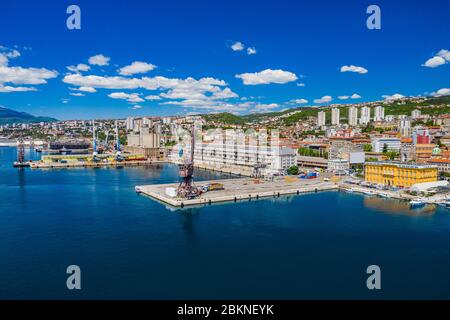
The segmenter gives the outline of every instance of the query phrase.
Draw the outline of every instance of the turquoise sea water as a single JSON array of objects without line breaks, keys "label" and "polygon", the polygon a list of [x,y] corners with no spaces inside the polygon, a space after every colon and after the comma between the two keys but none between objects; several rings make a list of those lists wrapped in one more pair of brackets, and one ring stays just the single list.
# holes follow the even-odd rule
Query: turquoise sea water
[{"label": "turquoise sea water", "polygon": [[[134,192],[134,185],[177,182],[177,168],[171,165],[116,169],[86,169],[18,170],[11,167],[17,153],[14,148],[0,148],[0,298],[117,299],[215,299],[219,298],[252,299],[374,298],[450,298],[450,211],[444,208],[416,210],[409,210],[408,203],[341,192],[327,192],[274,199],[216,205],[174,211]],[[72,264],[79,265],[82,271],[82,290],[69,291],[66,287],[66,267]],[[366,267],[373,264],[381,266],[381,291],[369,291],[366,287]],[[196,178],[200,180],[220,178],[220,174],[197,170]],[[27,152],[27,158],[37,155]]]}]

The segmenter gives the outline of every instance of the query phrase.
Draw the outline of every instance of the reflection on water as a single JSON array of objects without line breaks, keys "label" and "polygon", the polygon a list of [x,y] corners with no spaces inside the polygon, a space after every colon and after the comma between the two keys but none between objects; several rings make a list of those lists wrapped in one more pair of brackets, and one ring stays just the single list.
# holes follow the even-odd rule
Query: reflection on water
[{"label": "reflection on water", "polygon": [[397,214],[412,216],[422,216],[433,215],[436,211],[436,205],[426,205],[421,207],[411,208],[408,201],[402,201],[394,199],[389,199],[377,197],[364,197],[364,205],[368,208],[374,209],[380,212],[388,214]]}]

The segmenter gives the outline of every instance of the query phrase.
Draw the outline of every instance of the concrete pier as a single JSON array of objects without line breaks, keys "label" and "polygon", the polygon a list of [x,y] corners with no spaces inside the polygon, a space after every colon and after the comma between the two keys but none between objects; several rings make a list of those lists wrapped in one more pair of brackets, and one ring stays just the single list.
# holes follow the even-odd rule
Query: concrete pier
[{"label": "concrete pier", "polygon": [[88,168],[105,167],[115,167],[142,166],[156,164],[160,164],[169,163],[166,161],[162,161],[150,160],[140,161],[135,160],[133,161],[128,161],[94,162],[76,161],[64,163],[58,162],[50,163],[52,162],[39,162],[41,161],[33,162],[29,162],[31,168],[36,169],[63,168],[80,168],[84,167]]},{"label": "concrete pier", "polygon": [[282,178],[275,181],[267,181],[259,179],[245,178],[204,181],[196,182],[197,187],[205,184],[218,182],[224,185],[224,190],[210,191],[202,194],[198,198],[190,200],[167,196],[164,190],[168,187],[178,187],[178,183],[152,185],[136,186],[136,192],[146,195],[154,199],[174,207],[182,207],[203,204],[209,204],[223,202],[235,202],[241,200],[256,200],[261,198],[274,197],[279,197],[283,195],[294,195],[303,193],[337,189],[338,185],[333,182],[326,182],[321,179],[309,179],[287,178]]}]

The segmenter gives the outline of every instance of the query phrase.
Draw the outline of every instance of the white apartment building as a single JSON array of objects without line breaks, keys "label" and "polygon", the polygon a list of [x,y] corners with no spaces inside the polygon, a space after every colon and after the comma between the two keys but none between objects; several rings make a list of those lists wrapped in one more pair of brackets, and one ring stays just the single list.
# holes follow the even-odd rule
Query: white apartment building
[{"label": "white apartment building", "polygon": [[317,121],[317,125],[320,126],[325,126],[326,122],[326,116],[324,111],[319,111],[318,114]]},{"label": "white apartment building", "polygon": [[349,108],[348,113],[348,124],[351,126],[356,126],[358,121],[358,109],[355,107],[353,106]]},{"label": "white apartment building", "polygon": [[396,151],[398,152],[400,150],[401,142],[400,138],[382,137],[375,137],[377,138],[372,138],[372,146],[373,152],[377,152],[379,153],[383,152],[384,147],[386,144],[388,152],[389,151]]},{"label": "white apartment building", "polygon": [[401,118],[400,118],[398,126],[399,130],[399,131],[402,137],[410,137],[412,133],[411,122],[409,118],[405,117]]},{"label": "white apartment building", "polygon": [[362,107],[361,110],[360,124],[363,125],[365,125],[369,123],[370,121],[370,108],[368,107]]},{"label": "white apartment building", "polygon": [[331,123],[333,125],[339,125],[340,123],[340,110],[337,108],[332,108],[332,112]]},{"label": "white apartment building", "polygon": [[384,107],[380,106],[376,106],[374,109],[374,121],[383,121],[385,116],[384,113]]},{"label": "white apartment building", "polygon": [[416,119],[420,117],[421,117],[421,111],[416,109],[417,110],[413,110],[411,113],[411,117],[412,119]]},{"label": "white apartment building", "polygon": [[[297,165],[297,151],[293,148],[274,146],[276,147],[241,144],[223,141],[215,141],[211,142],[195,142],[194,162],[199,165],[205,165],[211,168],[221,169],[230,168],[238,169],[242,172],[252,173],[254,165],[263,165],[263,174],[285,173],[289,167]],[[174,152],[177,152],[174,148]]]},{"label": "white apartment building", "polygon": [[126,120],[126,130],[129,131],[134,130],[135,126],[134,125],[134,118],[132,117],[128,117]]}]

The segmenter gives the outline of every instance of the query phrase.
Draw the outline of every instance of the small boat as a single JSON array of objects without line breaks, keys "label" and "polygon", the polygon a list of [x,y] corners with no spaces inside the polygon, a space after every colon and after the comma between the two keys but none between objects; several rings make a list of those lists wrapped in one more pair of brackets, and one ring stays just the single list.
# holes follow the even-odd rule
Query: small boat
[{"label": "small boat", "polygon": [[386,193],[379,193],[379,196],[385,198],[390,198],[390,196]]},{"label": "small boat", "polygon": [[425,205],[427,203],[422,199],[414,199],[409,202],[411,207],[420,207]]},{"label": "small boat", "polygon": [[352,193],[355,191],[351,188],[350,188],[343,189],[347,192]]},{"label": "small boat", "polygon": [[364,190],[362,191],[365,195],[369,195],[370,196],[374,195],[374,192],[370,190]]}]

